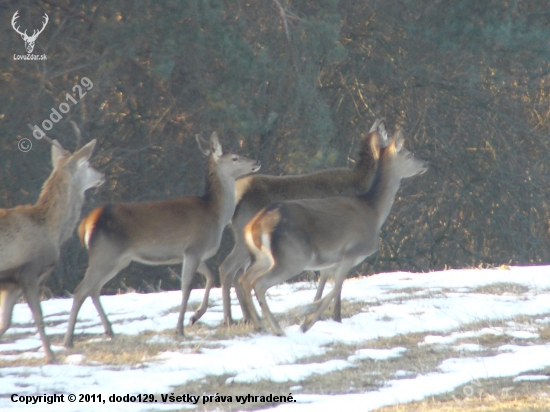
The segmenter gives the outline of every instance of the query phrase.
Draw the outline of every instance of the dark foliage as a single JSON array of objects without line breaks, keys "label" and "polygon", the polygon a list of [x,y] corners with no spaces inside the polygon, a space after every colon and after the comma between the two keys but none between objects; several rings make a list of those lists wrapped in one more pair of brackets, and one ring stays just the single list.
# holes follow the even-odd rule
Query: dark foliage
[{"label": "dark foliage", "polygon": [[[72,150],[76,142],[69,120],[77,121],[85,140],[99,139],[94,162],[109,179],[97,193],[90,193],[83,214],[106,202],[150,200],[202,193],[204,161],[194,142],[194,134],[218,131],[225,145],[262,161],[264,174],[300,173],[350,163],[360,138],[377,117],[386,117],[390,128],[403,127],[408,147],[431,164],[428,174],[405,183],[382,233],[380,252],[363,271],[410,270],[423,271],[454,267],[509,264],[538,264],[550,262],[549,237],[549,90],[550,20],[546,0],[475,1],[452,2],[411,0],[392,2],[376,0],[220,1],[100,1],[0,1],[0,166],[0,206],[5,207],[35,202],[42,184],[51,170],[48,144],[33,138],[26,124],[40,124],[71,95],[78,101],[48,133]],[[47,284],[55,296],[73,291],[86,269],[87,255],[75,236],[64,248],[62,261]],[[127,287],[146,290],[162,281],[161,289],[178,288],[178,280],[167,268],[132,265],[110,283],[110,292]],[[17,9],[22,30],[38,28],[45,11],[50,22],[37,39],[34,54],[47,54],[47,61],[16,61],[12,55],[26,54],[23,41],[10,25]],[[94,85],[81,99],[74,88],[86,76]],[[219,254],[210,264],[215,270],[232,242],[227,234]],[[23,154],[16,145],[21,138],[31,138],[34,148]]]}]

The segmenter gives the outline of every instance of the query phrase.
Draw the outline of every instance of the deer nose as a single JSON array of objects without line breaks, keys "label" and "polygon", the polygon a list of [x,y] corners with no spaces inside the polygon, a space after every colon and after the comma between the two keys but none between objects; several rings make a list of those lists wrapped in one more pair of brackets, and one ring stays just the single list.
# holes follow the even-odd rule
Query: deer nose
[{"label": "deer nose", "polygon": [[428,163],[429,162],[424,161],[422,166],[422,170],[421,170],[420,174],[424,174],[428,169],[429,168]]}]

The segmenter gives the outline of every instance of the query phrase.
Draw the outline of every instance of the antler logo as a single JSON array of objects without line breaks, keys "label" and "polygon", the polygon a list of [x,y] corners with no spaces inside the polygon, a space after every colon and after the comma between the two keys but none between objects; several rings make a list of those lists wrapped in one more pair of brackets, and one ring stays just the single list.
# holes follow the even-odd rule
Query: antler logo
[{"label": "antler logo", "polygon": [[31,54],[33,51],[37,37],[39,36],[46,26],[49,20],[47,13],[44,14],[44,20],[42,28],[39,30],[34,30],[32,35],[28,36],[26,32],[21,32],[17,26],[16,28],[16,21],[18,17],[18,9],[13,16],[11,23],[12,23],[12,26],[17,33],[21,35],[22,38],[25,42],[25,47],[28,54]]}]

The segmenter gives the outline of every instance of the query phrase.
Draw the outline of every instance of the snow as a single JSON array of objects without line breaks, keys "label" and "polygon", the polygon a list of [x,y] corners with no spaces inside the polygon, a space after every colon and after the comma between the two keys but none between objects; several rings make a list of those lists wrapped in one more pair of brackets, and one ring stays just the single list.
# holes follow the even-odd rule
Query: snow
[{"label": "snow", "polygon": [[395,358],[401,356],[401,353],[406,351],[406,348],[398,347],[390,349],[365,349],[357,350],[354,355],[348,357],[348,361],[353,362],[359,360],[369,359],[378,360],[385,360],[391,358]]},{"label": "snow", "polygon": [[227,379],[226,384],[230,384],[234,382],[255,382],[263,380],[268,380],[274,382],[296,382],[304,380],[313,374],[321,374],[343,369],[353,367],[352,361],[334,360],[321,363],[312,363],[304,365],[279,365],[268,368],[258,368],[239,374],[236,377]]},{"label": "snow", "polygon": [[[88,362],[83,354],[74,354],[67,357],[64,364],[3,367],[0,371],[0,409],[17,408],[36,409],[38,405],[15,403],[10,400],[11,395],[70,394],[102,394],[103,398],[143,393],[171,394],[174,387],[213,376],[226,376],[225,385],[244,385],[262,381],[286,383],[296,402],[277,405],[273,409],[278,411],[361,410],[424,399],[429,396],[447,393],[471,382],[475,388],[485,378],[511,377],[514,382],[548,378],[535,372],[550,366],[550,346],[541,344],[539,330],[550,323],[550,267],[513,267],[508,270],[454,270],[421,274],[397,272],[347,280],[344,284],[342,298],[348,301],[365,302],[363,311],[338,323],[330,320],[318,321],[307,334],[300,333],[298,323],[285,328],[286,337],[276,337],[266,333],[256,333],[224,340],[194,335],[193,327],[186,327],[187,340],[178,343],[173,337],[181,296],[180,292],[107,296],[101,298],[116,334],[133,336],[145,331],[166,332],[149,338],[150,343],[176,343],[176,348],[146,360],[136,367],[110,365]],[[422,374],[400,369],[377,390],[334,395],[308,393],[306,381],[313,376],[351,370],[366,362],[398,364],[409,350],[399,346],[381,349],[368,348],[379,338],[390,338],[411,333],[427,334],[418,348],[447,349],[450,357],[442,361],[433,372]],[[40,341],[27,304],[17,304],[14,310],[13,325],[0,340],[0,359],[25,361],[43,357]],[[268,293],[269,305],[274,313],[294,312],[299,319],[300,308],[310,303],[315,293],[315,284],[301,282],[274,287]],[[72,411],[81,410],[102,410],[137,411],[183,408],[204,408],[203,403],[118,403],[108,401],[100,405],[64,402],[51,405],[40,404],[40,410]],[[68,299],[53,299],[41,302],[46,322],[59,322],[46,328],[48,336],[64,334],[72,301]],[[93,303],[88,299],[81,308],[75,335],[90,335],[89,343],[97,340],[103,329]],[[221,291],[215,288],[211,294],[209,309],[200,322],[214,329],[222,322]],[[481,286],[513,284],[524,288],[509,288],[516,293],[493,294],[479,291]],[[488,336],[500,337],[506,344],[492,349],[476,342]],[[350,347],[348,356],[331,358],[334,344]],[[200,303],[203,290],[193,290],[190,303]],[[539,317],[526,324],[516,320],[526,317]],[[241,314],[234,298],[233,314]],[[53,345],[54,351],[63,352],[63,347]],[[500,322],[500,327],[487,326],[492,322]],[[211,388],[215,394],[221,388]],[[186,322],[193,313],[188,311]]]},{"label": "snow", "polygon": [[469,352],[473,352],[480,351],[484,350],[484,347],[478,344],[463,344],[459,345],[453,346],[453,349],[458,352],[462,351]]},{"label": "snow", "polygon": [[519,376],[513,379],[514,382],[527,381],[537,381],[546,380],[550,379],[550,377],[549,376],[541,375],[521,375],[523,376]]}]

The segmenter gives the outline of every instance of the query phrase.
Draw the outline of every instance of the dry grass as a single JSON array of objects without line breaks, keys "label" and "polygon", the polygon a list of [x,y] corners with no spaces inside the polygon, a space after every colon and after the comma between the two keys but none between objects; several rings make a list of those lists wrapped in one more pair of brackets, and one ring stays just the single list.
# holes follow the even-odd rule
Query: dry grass
[{"label": "dry grass", "polygon": [[[387,381],[394,379],[397,371],[408,371],[407,378],[411,378],[417,375],[436,371],[439,364],[445,359],[452,357],[478,356],[480,354],[461,354],[449,349],[445,351],[434,351],[417,344],[424,339],[425,334],[411,334],[374,340],[361,345],[350,345],[340,344],[328,345],[326,354],[300,359],[296,364],[320,363],[335,359],[346,359],[357,350],[365,348],[386,349],[400,346],[409,349],[402,356],[382,361],[366,359],[355,362],[353,367],[338,371],[322,374],[315,374],[300,382],[288,382],[280,383],[262,380],[264,381],[243,384],[235,383],[226,384],[226,380],[231,376],[209,377],[174,388],[175,393],[183,392],[196,394],[217,392],[223,395],[269,394],[287,394],[293,391],[289,388],[299,385],[301,389],[295,393],[328,394],[362,393],[376,390],[385,385]],[[226,411],[265,408],[271,405],[258,403],[243,405],[234,402],[221,404],[205,404],[206,410],[222,410]]]},{"label": "dry grass", "polygon": [[[17,367],[24,366],[29,367],[38,366],[42,366],[46,363],[43,358],[34,359],[36,358],[27,359],[7,360],[4,358],[0,358],[0,369],[12,367]],[[9,352],[5,354],[10,355]]]},{"label": "dry grass", "polygon": [[[196,395],[210,394],[231,395],[234,402],[198,404],[199,410],[221,410],[226,411],[262,409],[273,405],[258,402],[242,405],[235,400],[236,395],[252,395],[325,394],[363,393],[377,390],[391,380],[400,379],[397,375],[409,379],[421,374],[435,372],[444,359],[489,356],[497,354],[500,346],[511,343],[518,345],[547,343],[550,339],[550,325],[535,323],[536,319],[546,317],[541,315],[536,317],[524,316],[498,321],[481,320],[461,326],[460,331],[478,331],[485,328],[507,329],[510,321],[537,332],[540,336],[532,339],[515,339],[505,334],[487,334],[476,337],[463,338],[450,345],[420,345],[428,334],[449,335],[441,332],[430,332],[400,335],[363,342],[359,344],[333,344],[326,347],[326,354],[299,359],[296,364],[321,363],[336,359],[346,360],[358,350],[366,348],[381,349],[404,347],[408,349],[399,357],[378,361],[367,359],[355,361],[352,367],[323,374],[315,374],[300,382],[285,382],[281,383],[266,381],[240,383],[228,381],[231,375],[210,376],[175,387],[171,390],[177,395],[186,393]],[[220,341],[249,336],[256,332],[252,326],[241,322],[233,325],[213,328],[201,323],[186,327],[187,338],[177,338],[173,329],[162,332],[145,332],[136,336],[118,335],[111,339],[106,339],[101,335],[75,335],[75,348],[57,354],[59,362],[64,362],[68,356],[78,354],[83,355],[82,364],[108,365],[114,368],[125,367],[140,368],[147,362],[154,362],[156,356],[167,351],[182,351],[186,353],[200,353],[203,348],[221,347]],[[415,411],[533,411],[550,410],[549,381],[527,382],[513,382],[512,378],[481,380],[478,386],[471,383],[458,388],[454,391],[425,401],[382,408],[382,412]],[[454,291],[431,290],[419,288],[407,288],[392,291],[387,293],[405,293],[409,295],[379,302],[342,301],[342,318],[348,318],[366,311],[370,308],[391,302],[401,302],[411,299],[418,299],[419,292],[425,292],[422,297],[441,297]],[[526,292],[529,288],[512,283],[502,282],[473,289],[469,292],[498,295],[511,294],[518,295]],[[300,307],[276,316],[282,328],[292,325],[301,324],[304,318],[302,311]],[[18,360],[11,362],[0,359],[0,367],[44,365],[43,359]],[[475,343],[483,346],[485,350],[478,352],[456,351],[451,347],[461,343]],[[35,333],[33,324],[29,324],[33,332],[5,335],[3,341],[13,341]],[[62,344],[63,335],[55,335],[50,337],[53,344]],[[333,304],[322,314],[325,319],[332,318]],[[264,333],[270,334],[266,323]],[[542,373],[550,374],[550,368]],[[176,307],[171,310],[176,312],[180,309]]]},{"label": "dry grass", "polygon": [[[436,371],[439,364],[444,360],[450,357],[456,357],[479,356],[479,353],[464,353],[460,354],[450,349],[443,351],[435,351],[423,346],[417,346],[424,338],[425,334],[411,334],[374,340],[361,345],[350,345],[340,344],[328,345],[326,354],[300,359],[296,364],[320,363],[335,359],[346,359],[357,350],[365,348],[385,349],[399,346],[406,347],[407,351],[397,358],[392,358],[382,361],[367,359],[356,361],[352,367],[341,370],[323,374],[315,374],[300,382],[288,382],[280,383],[262,380],[258,382],[238,383],[233,382],[225,384],[230,375],[214,377],[210,376],[199,381],[190,382],[174,388],[175,393],[189,393],[193,394],[212,393],[218,393],[222,395],[271,394],[305,393],[331,395],[332,394],[361,393],[378,390],[390,380],[397,379],[395,375],[397,371],[408,371],[406,378],[412,378],[417,375]],[[217,404],[213,403],[202,406],[206,410],[220,410],[227,411],[257,409],[268,408],[270,404],[255,403],[243,405],[236,403],[235,398],[233,403]],[[298,391],[290,389],[298,385],[302,388]]]},{"label": "dry grass", "polygon": [[[460,387],[451,393],[435,397],[428,401],[418,402],[381,408],[375,411],[380,412],[405,412],[444,411],[471,412],[477,411],[490,412],[519,411],[550,411],[550,386],[548,380],[540,381],[531,381],[513,382],[513,378],[500,378],[476,381]],[[548,368],[533,374],[549,376],[550,372]]]},{"label": "dry grass", "polygon": [[405,293],[407,294],[414,295],[415,293],[422,292],[426,291],[426,288],[422,287],[405,287],[403,288],[393,289],[387,290],[383,293],[386,294]]},{"label": "dry grass", "polygon": [[550,326],[546,325],[540,325],[538,332],[540,336],[540,340],[544,341],[545,342],[549,342],[550,340]]},{"label": "dry grass", "polygon": [[445,412],[449,411],[458,412],[509,412],[514,411],[529,412],[550,411],[550,401],[545,398],[529,397],[509,399],[503,399],[492,395],[488,395],[480,399],[467,399],[464,403],[460,404],[454,401],[440,402],[436,401],[430,402],[425,402],[407,405],[403,405],[377,409],[376,412],[426,412],[430,411]]},{"label": "dry grass", "polygon": [[[456,352],[451,346],[443,345],[436,350],[429,345],[418,346],[429,333],[402,335],[368,341],[361,345],[345,345],[341,344],[329,345],[326,354],[300,359],[297,364],[320,363],[332,359],[345,359],[359,349],[366,348],[385,349],[400,346],[408,349],[401,357],[382,361],[378,361],[367,359],[356,362],[355,367],[320,375],[314,375],[299,383],[302,388],[299,393],[332,394],[359,393],[378,389],[391,379],[398,379],[395,375],[397,371],[407,371],[406,378],[437,371],[437,367],[444,360],[450,358],[461,358],[497,355],[499,346],[513,342],[513,338],[507,335],[482,335],[478,337],[460,339],[456,343],[477,343],[484,346],[485,350],[478,352]],[[453,392],[439,398],[434,397],[432,401],[380,409],[384,411],[423,411],[450,410],[479,411],[492,410],[496,411],[513,410],[550,410],[549,405],[544,397],[548,388],[546,382],[524,382],[512,383],[512,379],[495,379],[484,381],[482,394],[476,393],[476,398],[467,398],[463,393],[468,384],[458,388]],[[515,341],[515,345],[528,342],[541,343],[550,333],[550,327],[543,325],[538,325],[533,322],[534,318],[522,316],[512,319],[517,323],[523,323],[527,325],[537,325],[541,338]],[[494,327],[505,327],[507,321],[481,321],[466,325],[462,328],[465,332]],[[287,387],[283,384],[275,384],[270,382],[249,383],[246,387],[250,393],[260,393],[268,387],[275,387],[281,390]],[[514,398],[505,392],[501,393],[503,388],[514,388]],[[364,305],[358,305],[353,310],[361,311]],[[269,405],[254,405],[254,407],[266,407]],[[452,398],[454,394],[459,403]]]},{"label": "dry grass", "polygon": [[[112,339],[93,339],[86,341],[77,343],[74,348],[67,350],[65,354],[67,356],[78,354],[84,355],[83,364],[97,364],[115,366],[123,366],[140,367],[145,361],[150,361],[156,356],[163,352],[167,351],[182,350],[182,345],[178,340],[167,338],[158,342],[150,340],[155,336],[151,333],[144,333],[134,336],[122,335],[116,336]],[[197,353],[201,347],[185,347],[191,353]]]},{"label": "dry grass", "polygon": [[477,287],[471,290],[471,292],[483,294],[502,295],[506,294],[521,295],[529,291],[529,287],[519,284],[507,282],[499,282]]}]

